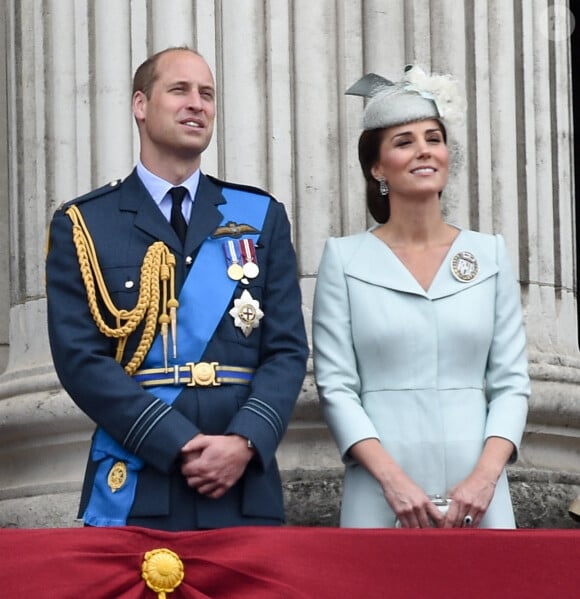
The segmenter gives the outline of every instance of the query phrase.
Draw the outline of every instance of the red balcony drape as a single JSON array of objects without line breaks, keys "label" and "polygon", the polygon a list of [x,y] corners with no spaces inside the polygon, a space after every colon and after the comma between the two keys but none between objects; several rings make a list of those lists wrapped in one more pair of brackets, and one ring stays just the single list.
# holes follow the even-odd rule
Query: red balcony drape
[{"label": "red balcony drape", "polygon": [[120,528],[38,529],[0,529],[0,597],[7,599],[153,599],[158,596],[141,577],[144,554],[157,549],[167,549],[176,554],[183,565],[183,582],[166,596],[171,599],[233,598],[237,599],[446,598],[564,598],[580,596],[580,530],[356,530],[325,528],[238,528],[209,531],[170,533],[132,527]]}]

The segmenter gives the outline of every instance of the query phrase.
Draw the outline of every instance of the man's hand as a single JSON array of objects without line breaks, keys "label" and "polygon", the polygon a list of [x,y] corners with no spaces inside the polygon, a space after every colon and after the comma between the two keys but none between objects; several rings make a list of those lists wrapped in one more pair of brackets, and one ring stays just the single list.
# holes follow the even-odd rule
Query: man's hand
[{"label": "man's hand", "polygon": [[242,476],[248,463],[254,455],[254,450],[248,447],[247,439],[237,435],[207,435],[199,434],[189,441],[181,450],[182,458],[182,464],[181,471],[186,479],[189,486],[194,488],[201,494],[213,498],[218,498],[224,495]]}]

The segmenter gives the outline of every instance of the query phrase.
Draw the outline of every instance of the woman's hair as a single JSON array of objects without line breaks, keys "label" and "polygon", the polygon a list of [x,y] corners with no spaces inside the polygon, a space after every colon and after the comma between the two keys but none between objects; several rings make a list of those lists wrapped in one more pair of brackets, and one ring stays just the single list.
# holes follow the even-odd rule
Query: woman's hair
[{"label": "woman's hair", "polygon": [[371,129],[363,131],[359,138],[358,149],[359,160],[366,183],[366,196],[367,208],[375,220],[379,223],[384,223],[388,221],[390,214],[390,208],[388,195],[381,195],[379,191],[379,183],[373,176],[371,170],[378,160],[380,155],[380,149],[386,129]]},{"label": "woman's hair", "polygon": [[[367,207],[371,215],[378,223],[382,224],[388,221],[390,216],[390,209],[389,196],[380,194],[379,187],[379,183],[373,176],[371,170],[376,164],[380,157],[380,150],[387,128],[365,130],[361,133],[358,144],[358,150],[359,160],[366,183],[366,197]],[[439,121],[443,137],[445,143],[447,143],[447,133],[444,125]]]}]

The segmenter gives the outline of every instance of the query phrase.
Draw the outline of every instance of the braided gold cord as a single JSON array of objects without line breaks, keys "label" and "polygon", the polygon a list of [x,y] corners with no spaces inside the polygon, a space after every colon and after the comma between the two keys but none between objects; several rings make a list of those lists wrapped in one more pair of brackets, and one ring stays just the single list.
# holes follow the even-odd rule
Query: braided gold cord
[{"label": "braided gold cord", "polygon": [[[175,298],[174,279],[175,258],[164,243],[160,241],[154,243],[148,248],[141,267],[138,299],[134,308],[130,311],[117,309],[110,296],[103,277],[92,238],[79,209],[73,205],[66,212],[73,224],[73,239],[77,254],[81,274],[87,293],[88,303],[91,314],[100,332],[108,337],[119,339],[115,360],[121,362],[128,338],[145,319],[145,325],[141,338],[133,356],[123,369],[131,376],[139,368],[154,341],[160,307],[161,292],[158,286],[161,281],[163,290],[162,313],[159,317],[163,335],[165,326],[164,347],[165,361],[167,364],[167,325],[171,320],[167,310],[172,311],[177,302]],[[97,290],[106,308],[116,321],[116,328],[111,327],[105,322],[98,305]]]}]

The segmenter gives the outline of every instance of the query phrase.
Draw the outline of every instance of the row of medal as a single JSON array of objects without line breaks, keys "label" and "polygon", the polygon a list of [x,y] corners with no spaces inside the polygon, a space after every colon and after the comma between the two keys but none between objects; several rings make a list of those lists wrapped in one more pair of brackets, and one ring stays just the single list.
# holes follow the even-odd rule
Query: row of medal
[{"label": "row of medal", "polygon": [[[231,239],[223,243],[227,266],[227,275],[231,280],[240,281],[244,284],[248,284],[248,280],[256,278],[259,274],[259,268],[257,263],[255,247],[252,239],[243,239],[235,241]],[[246,288],[240,298],[234,300],[234,307],[228,312],[234,320],[234,325],[240,329],[247,338],[254,329],[258,328],[260,321],[264,315],[257,300],[253,298]]]},{"label": "row of medal", "polygon": [[227,274],[230,279],[247,283],[247,279],[255,279],[259,274],[259,268],[257,263],[255,247],[252,239],[243,239],[235,241],[231,239],[223,243],[223,246],[227,264]]}]

